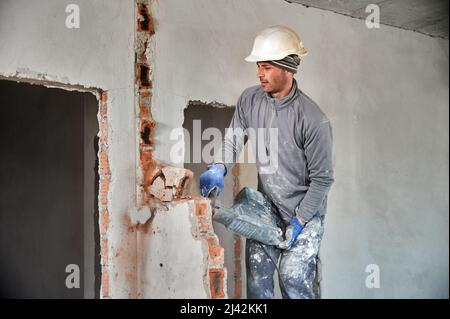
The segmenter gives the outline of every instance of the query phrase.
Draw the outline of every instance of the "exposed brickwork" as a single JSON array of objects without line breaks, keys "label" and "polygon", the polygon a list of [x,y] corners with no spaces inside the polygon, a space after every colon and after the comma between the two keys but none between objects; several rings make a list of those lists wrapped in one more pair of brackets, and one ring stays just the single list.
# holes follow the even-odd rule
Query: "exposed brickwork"
[{"label": "exposed brickwork", "polygon": [[99,124],[99,130],[100,134],[99,137],[99,141],[100,145],[102,144],[106,145],[108,140],[108,123],[105,121],[100,121]]},{"label": "exposed brickwork", "polygon": [[209,286],[209,290],[208,293],[211,298],[227,298],[226,287],[226,269],[224,266],[224,248],[220,246],[219,240],[213,229],[211,206],[208,199],[204,198],[195,198],[195,204],[194,211],[192,215],[194,227],[193,232],[194,237],[202,241],[203,249],[208,257],[208,263],[205,268],[207,281]]},{"label": "exposed brickwork", "polygon": [[234,298],[237,299],[241,299],[242,297],[242,276],[241,251],[241,247],[242,243],[241,238],[239,235],[233,235],[234,243],[234,290]]},{"label": "exposed brickwork", "polygon": [[147,4],[143,3],[138,3],[137,5],[138,19],[137,23],[138,23],[137,27],[137,31],[140,32],[148,32],[151,34],[155,33],[154,32],[153,27],[153,21],[151,16],[148,10]]},{"label": "exposed brickwork", "polygon": [[110,180],[111,179],[100,176],[100,191],[99,189],[100,197],[100,201],[99,199],[100,204],[106,206],[108,202],[108,200],[109,188]]},{"label": "exposed brickwork", "polygon": [[212,300],[213,299],[224,298],[225,296],[224,284],[225,280],[225,272],[223,268],[213,268],[209,270],[210,286],[210,290]]},{"label": "exposed brickwork", "polygon": [[100,219],[99,229],[101,238],[102,237],[106,237],[108,228],[109,228],[110,218],[109,211],[106,209],[101,212],[99,217]]},{"label": "exposed brickwork", "polygon": [[100,175],[102,175],[104,177],[109,176],[111,173],[109,163],[108,150],[104,147],[103,146],[99,153],[99,163],[100,163],[99,167]]},{"label": "exposed brickwork", "polygon": [[106,117],[107,115],[107,105],[108,95],[106,91],[102,91],[100,99],[101,99],[100,108],[100,117]]},{"label": "exposed brickwork", "polygon": [[[170,202],[190,198],[188,192],[193,176],[192,172],[182,168],[170,167],[162,163],[157,162],[153,156],[154,132],[158,124],[153,120],[151,100],[152,96],[152,69],[151,52],[152,36],[155,30],[148,0],[136,0],[135,67],[135,110],[138,121],[137,131],[138,135],[137,145],[139,145],[137,157],[139,163],[138,174],[137,207],[147,206],[152,207],[155,201]],[[224,249],[220,247],[218,239],[213,230],[209,200],[202,198],[196,201],[193,225],[193,234],[196,239],[201,240],[203,250],[208,256],[205,271],[204,284],[208,286],[207,294],[212,298],[226,298],[226,268],[224,268]]]},{"label": "exposed brickwork", "polygon": [[210,231],[211,223],[211,219],[208,215],[207,212],[208,206],[207,208],[207,203],[197,203],[196,206],[195,212],[196,216],[197,229],[200,234],[206,234]]},{"label": "exposed brickwork", "polygon": [[161,201],[166,202],[172,201],[173,197],[173,192],[171,188],[165,188],[165,184],[164,181],[161,176],[158,176],[153,182],[151,185],[150,190],[150,194],[152,195]]},{"label": "exposed brickwork", "polygon": [[110,278],[109,274],[109,270],[107,266],[102,266],[101,285],[101,293],[103,298],[105,298],[109,297],[110,293],[109,288],[109,282]]},{"label": "exposed brickwork", "polygon": [[208,247],[208,251],[210,262],[214,264],[223,264],[224,262],[224,248],[223,248],[219,245],[219,241],[217,237],[218,236],[208,236],[203,238],[207,243]]},{"label": "exposed brickwork", "polygon": [[[157,123],[152,119],[151,106],[151,83],[152,69],[146,53],[151,40],[151,36],[154,32],[152,18],[147,0],[136,0],[135,5],[136,15],[135,52],[135,97],[136,113],[139,119],[138,126],[139,145],[138,156],[140,160],[140,166],[138,170],[139,181],[138,182],[138,196],[137,205],[141,207],[146,205],[151,206],[154,195],[149,187],[156,177],[154,172],[157,168],[157,164],[153,156],[154,132]],[[156,193],[164,199],[168,199],[168,195],[161,194],[154,189],[153,193]]]},{"label": "exposed brickwork", "polygon": [[108,136],[108,93],[104,91],[100,96],[100,103],[98,115],[99,127],[99,150],[97,155],[99,160],[99,165],[98,169],[99,175],[99,192],[98,196],[99,212],[100,250],[102,275],[101,276],[101,298],[108,298],[110,294],[109,257],[109,249],[108,232],[110,225],[110,215],[108,209],[108,200],[110,188],[111,176],[111,172],[109,159]]},{"label": "exposed brickwork", "polygon": [[109,265],[109,253],[108,240],[106,239],[101,239],[100,243],[101,251],[101,263],[104,267],[105,266]]},{"label": "exposed brickwork", "polygon": [[146,106],[145,104],[140,104],[139,106],[140,110],[139,115],[140,118],[148,118],[150,117],[149,110]]},{"label": "exposed brickwork", "polygon": [[[241,261],[242,255],[241,249],[242,241],[240,235],[233,234],[234,246],[234,279],[234,299],[242,299],[242,265]],[[238,193],[241,189],[241,186],[239,181],[240,167],[239,163],[236,163],[232,169],[232,174],[234,182],[233,191],[233,197],[235,198]]]},{"label": "exposed brickwork", "polygon": [[167,166],[157,166],[143,179],[149,184],[148,191],[152,196],[163,202],[169,202],[173,200],[178,200],[184,198],[183,196],[187,195],[190,183],[193,177],[193,173],[187,169]]}]

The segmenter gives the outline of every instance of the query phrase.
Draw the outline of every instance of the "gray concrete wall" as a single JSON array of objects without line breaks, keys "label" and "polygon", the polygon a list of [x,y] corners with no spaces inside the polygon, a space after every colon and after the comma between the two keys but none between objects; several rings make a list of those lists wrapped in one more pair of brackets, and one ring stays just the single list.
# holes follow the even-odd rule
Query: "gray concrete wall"
[{"label": "gray concrete wall", "polygon": [[[110,257],[121,251],[110,263],[110,289],[112,297],[128,297],[133,285],[125,275],[130,271],[136,271],[130,263],[136,254],[132,239],[127,238],[127,227],[124,222],[128,210],[136,204],[136,131],[134,101],[134,16],[134,0],[104,0],[90,1],[86,0],[68,1],[51,0],[31,1],[1,0],[0,5],[0,76],[52,81],[75,86],[91,87],[108,91],[108,142],[109,159],[112,175],[108,196],[108,208],[111,218],[108,246]],[[64,11],[69,3],[76,3],[80,9],[80,29],[67,29],[65,23],[68,14]],[[136,234],[130,234],[134,239]]]},{"label": "gray concrete wall", "polygon": [[[156,106],[153,114],[158,123],[155,138],[155,151],[160,159],[170,162],[170,150],[175,141],[169,142],[171,129],[182,126],[184,109],[190,99],[234,105],[243,88],[257,84],[255,65],[244,62],[243,58],[250,52],[254,37],[259,31],[270,25],[285,24],[299,31],[310,54],[304,59],[297,77],[301,89],[317,102],[332,121],[334,135],[335,183],[330,194],[329,209],[321,254],[323,265],[322,297],[327,298],[365,298],[448,297],[448,41],[386,26],[376,29],[366,29],[364,21],[281,1],[249,0],[214,1],[202,0],[180,1],[152,1],[156,32],[155,39],[154,95],[152,103]],[[368,275],[365,271],[368,264],[378,264],[380,271],[380,288],[367,289],[365,282]]]}]

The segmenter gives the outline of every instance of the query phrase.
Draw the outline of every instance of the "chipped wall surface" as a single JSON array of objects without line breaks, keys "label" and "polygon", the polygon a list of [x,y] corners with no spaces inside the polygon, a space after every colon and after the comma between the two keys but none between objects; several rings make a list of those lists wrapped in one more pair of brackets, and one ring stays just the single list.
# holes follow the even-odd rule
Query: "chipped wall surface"
[{"label": "chipped wall surface", "polygon": [[140,239],[148,245],[149,249],[143,249],[144,256],[142,263],[141,280],[142,298],[207,298],[206,289],[198,289],[198,284],[203,282],[204,272],[203,265],[204,261],[201,241],[194,239],[191,233],[189,210],[188,202],[172,206],[167,210],[161,209],[157,210],[148,235],[141,234]]},{"label": "chipped wall surface", "polygon": [[[315,100],[332,121],[334,135],[335,183],[330,194],[328,215],[321,254],[323,267],[322,296],[326,298],[417,297],[448,297],[448,41],[383,25],[378,29],[366,29],[364,21],[281,1],[248,0],[244,1],[232,0],[225,1],[191,0],[187,6],[176,0],[152,1],[155,29],[154,76],[152,104],[157,105],[152,115],[158,123],[155,133],[155,153],[161,160],[170,162],[170,150],[175,141],[170,141],[171,128],[182,127],[184,109],[190,100],[233,105],[244,88],[257,84],[255,65],[243,60],[250,52],[255,35],[268,25],[285,24],[299,31],[309,52],[302,63],[296,77],[302,90]],[[365,284],[368,264],[378,264],[380,271],[380,288],[367,288]]]},{"label": "chipped wall surface", "polygon": [[80,89],[92,88],[97,92],[101,90],[108,93],[104,96],[103,113],[99,113],[100,137],[105,152],[99,154],[102,162],[99,202],[100,223],[103,273],[101,297],[134,297],[137,293],[136,280],[132,278],[136,272],[136,235],[128,231],[127,216],[129,209],[135,206],[136,196],[135,166],[136,162],[134,92],[134,52],[133,48],[134,36],[134,0],[99,0],[95,1],[81,0],[76,1],[80,9],[80,29],[68,29],[65,24],[68,14],[65,10],[68,3],[56,0],[43,0],[34,2],[2,0],[0,4],[0,76],[20,78],[40,81],[36,83],[53,82],[57,86]]},{"label": "chipped wall surface", "polygon": [[139,242],[142,255],[140,261],[140,278],[142,298],[226,298],[226,270],[223,266],[224,250],[219,244],[218,239],[213,230],[211,222],[211,212],[209,201],[205,199],[198,199],[169,203],[166,208],[158,208],[147,232],[141,232],[139,236]]},{"label": "chipped wall surface", "polygon": [[[135,62],[136,74],[135,90],[137,117],[139,164],[137,168],[137,204],[139,208],[130,215],[133,228],[137,230],[138,245],[137,254],[137,271],[138,297],[149,298],[226,298],[226,270],[224,266],[224,252],[214,231],[211,220],[211,211],[207,202],[195,203],[190,200],[190,206],[179,202],[187,198],[193,198],[187,194],[194,174],[187,169],[166,165],[173,163],[157,156],[157,149],[163,145],[155,143],[154,133],[160,124],[154,120],[153,113],[162,110],[165,106],[152,103],[154,72],[154,22],[148,1],[144,0],[136,0]],[[151,207],[151,218],[147,220],[149,214],[145,207]],[[192,217],[187,218],[190,212]]]}]

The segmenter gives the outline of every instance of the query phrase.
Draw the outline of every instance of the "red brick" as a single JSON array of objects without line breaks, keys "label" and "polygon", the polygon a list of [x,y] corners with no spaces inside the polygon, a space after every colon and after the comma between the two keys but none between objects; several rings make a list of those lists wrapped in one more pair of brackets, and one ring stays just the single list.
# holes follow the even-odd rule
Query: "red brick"
[{"label": "red brick", "polygon": [[243,298],[242,297],[242,274],[241,253],[241,239],[239,235],[233,235],[234,241],[234,263],[235,267],[234,278],[234,283],[235,289],[234,294],[234,298],[239,299]]},{"label": "red brick", "polygon": [[140,115],[139,113],[140,118],[148,118],[149,116],[149,109],[147,105],[141,104],[139,105],[140,111]]},{"label": "red brick", "polygon": [[193,173],[187,169],[175,167],[167,166],[162,168],[162,172],[165,178],[165,185],[168,187],[175,187],[175,194],[178,196],[184,195],[186,193],[193,175]]},{"label": "red brick", "polygon": [[148,183],[149,183],[155,178],[153,178],[155,174],[160,174],[160,172],[159,171],[155,169],[156,165],[156,163],[154,159],[153,160],[153,155],[151,151],[141,151],[140,154],[141,167],[144,172],[146,172],[151,169],[151,175],[147,176],[148,179],[149,177]]},{"label": "red brick", "polygon": [[108,201],[109,183],[111,182],[107,179],[100,179],[100,191],[99,189],[100,197],[100,204],[103,205],[107,205]]},{"label": "red brick", "polygon": [[150,187],[150,194],[151,194],[160,200],[166,202],[168,201],[172,201],[173,197],[173,189],[171,188],[165,188],[165,185],[163,180],[161,176],[158,176],[153,182]]},{"label": "red brick", "polygon": [[195,215],[198,216],[205,216],[207,211],[207,203],[203,202],[204,203],[196,203],[195,210]]},{"label": "red brick", "polygon": [[102,267],[101,283],[102,291],[102,296],[105,297],[109,297],[109,271],[108,273],[107,267]]},{"label": "red brick", "polygon": [[106,91],[104,91],[101,93],[100,108],[100,113],[101,117],[103,117],[107,115],[107,103],[108,95]]},{"label": "red brick", "polygon": [[210,261],[215,264],[223,264],[224,262],[224,250],[219,244],[218,238],[215,236],[210,236],[202,238],[207,242],[208,248],[208,250]]},{"label": "red brick", "polygon": [[101,96],[101,101],[104,103],[106,103],[108,98],[108,94],[107,91],[102,91]]},{"label": "red brick", "polygon": [[225,297],[224,288],[224,269],[220,268],[212,268],[209,270],[210,284],[211,299],[223,298]]},{"label": "red brick", "polygon": [[148,90],[142,90],[139,92],[141,97],[144,98],[151,96],[151,92]]},{"label": "red brick", "polygon": [[108,142],[108,125],[107,121],[103,121],[103,120],[99,122],[99,140],[101,144],[107,144]]},{"label": "red brick", "polygon": [[108,265],[109,263],[109,257],[108,242],[106,239],[102,239],[100,245],[101,252],[100,250],[101,258],[101,264],[104,265]]},{"label": "red brick", "polygon": [[111,174],[109,162],[108,153],[106,149],[102,149],[99,153],[99,160],[100,168],[99,166],[100,174],[103,175],[109,175]]},{"label": "red brick", "polygon": [[107,232],[109,226],[110,218],[108,210],[104,210],[100,215],[100,221],[99,225],[100,235],[104,236]]},{"label": "red brick", "polygon": [[234,241],[234,257],[240,259],[241,257],[241,239],[239,235],[233,235]]},{"label": "red brick", "polygon": [[209,221],[206,217],[199,216],[197,219],[197,224],[198,232],[203,233],[208,233],[212,227],[211,228],[211,224]]},{"label": "red brick", "polygon": [[181,178],[183,178],[185,174],[184,173],[185,169],[167,166],[162,168],[162,172],[165,178],[165,185],[168,186],[176,186]]}]

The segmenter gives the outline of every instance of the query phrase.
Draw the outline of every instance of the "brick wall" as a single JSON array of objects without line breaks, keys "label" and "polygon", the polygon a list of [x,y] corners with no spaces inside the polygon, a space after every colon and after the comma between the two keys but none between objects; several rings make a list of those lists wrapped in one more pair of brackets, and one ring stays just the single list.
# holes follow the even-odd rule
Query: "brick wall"
[{"label": "brick wall", "polygon": [[226,280],[227,276],[226,268],[224,266],[224,248],[220,246],[218,237],[214,232],[212,224],[212,213],[209,199],[203,198],[195,198],[195,205],[194,222],[195,224],[194,237],[198,239],[202,240],[203,250],[208,255],[206,269],[206,276],[209,287],[209,296],[214,299],[223,298],[227,298]]},{"label": "brick wall", "polygon": [[106,298],[110,296],[110,283],[109,268],[110,264],[109,255],[108,233],[110,221],[110,217],[108,209],[108,200],[111,178],[111,172],[109,163],[108,142],[108,95],[105,91],[100,94],[100,103],[98,115],[99,127],[99,150],[97,155],[99,159],[99,198],[98,202],[99,208],[100,253],[101,255],[101,294],[102,298]]}]

